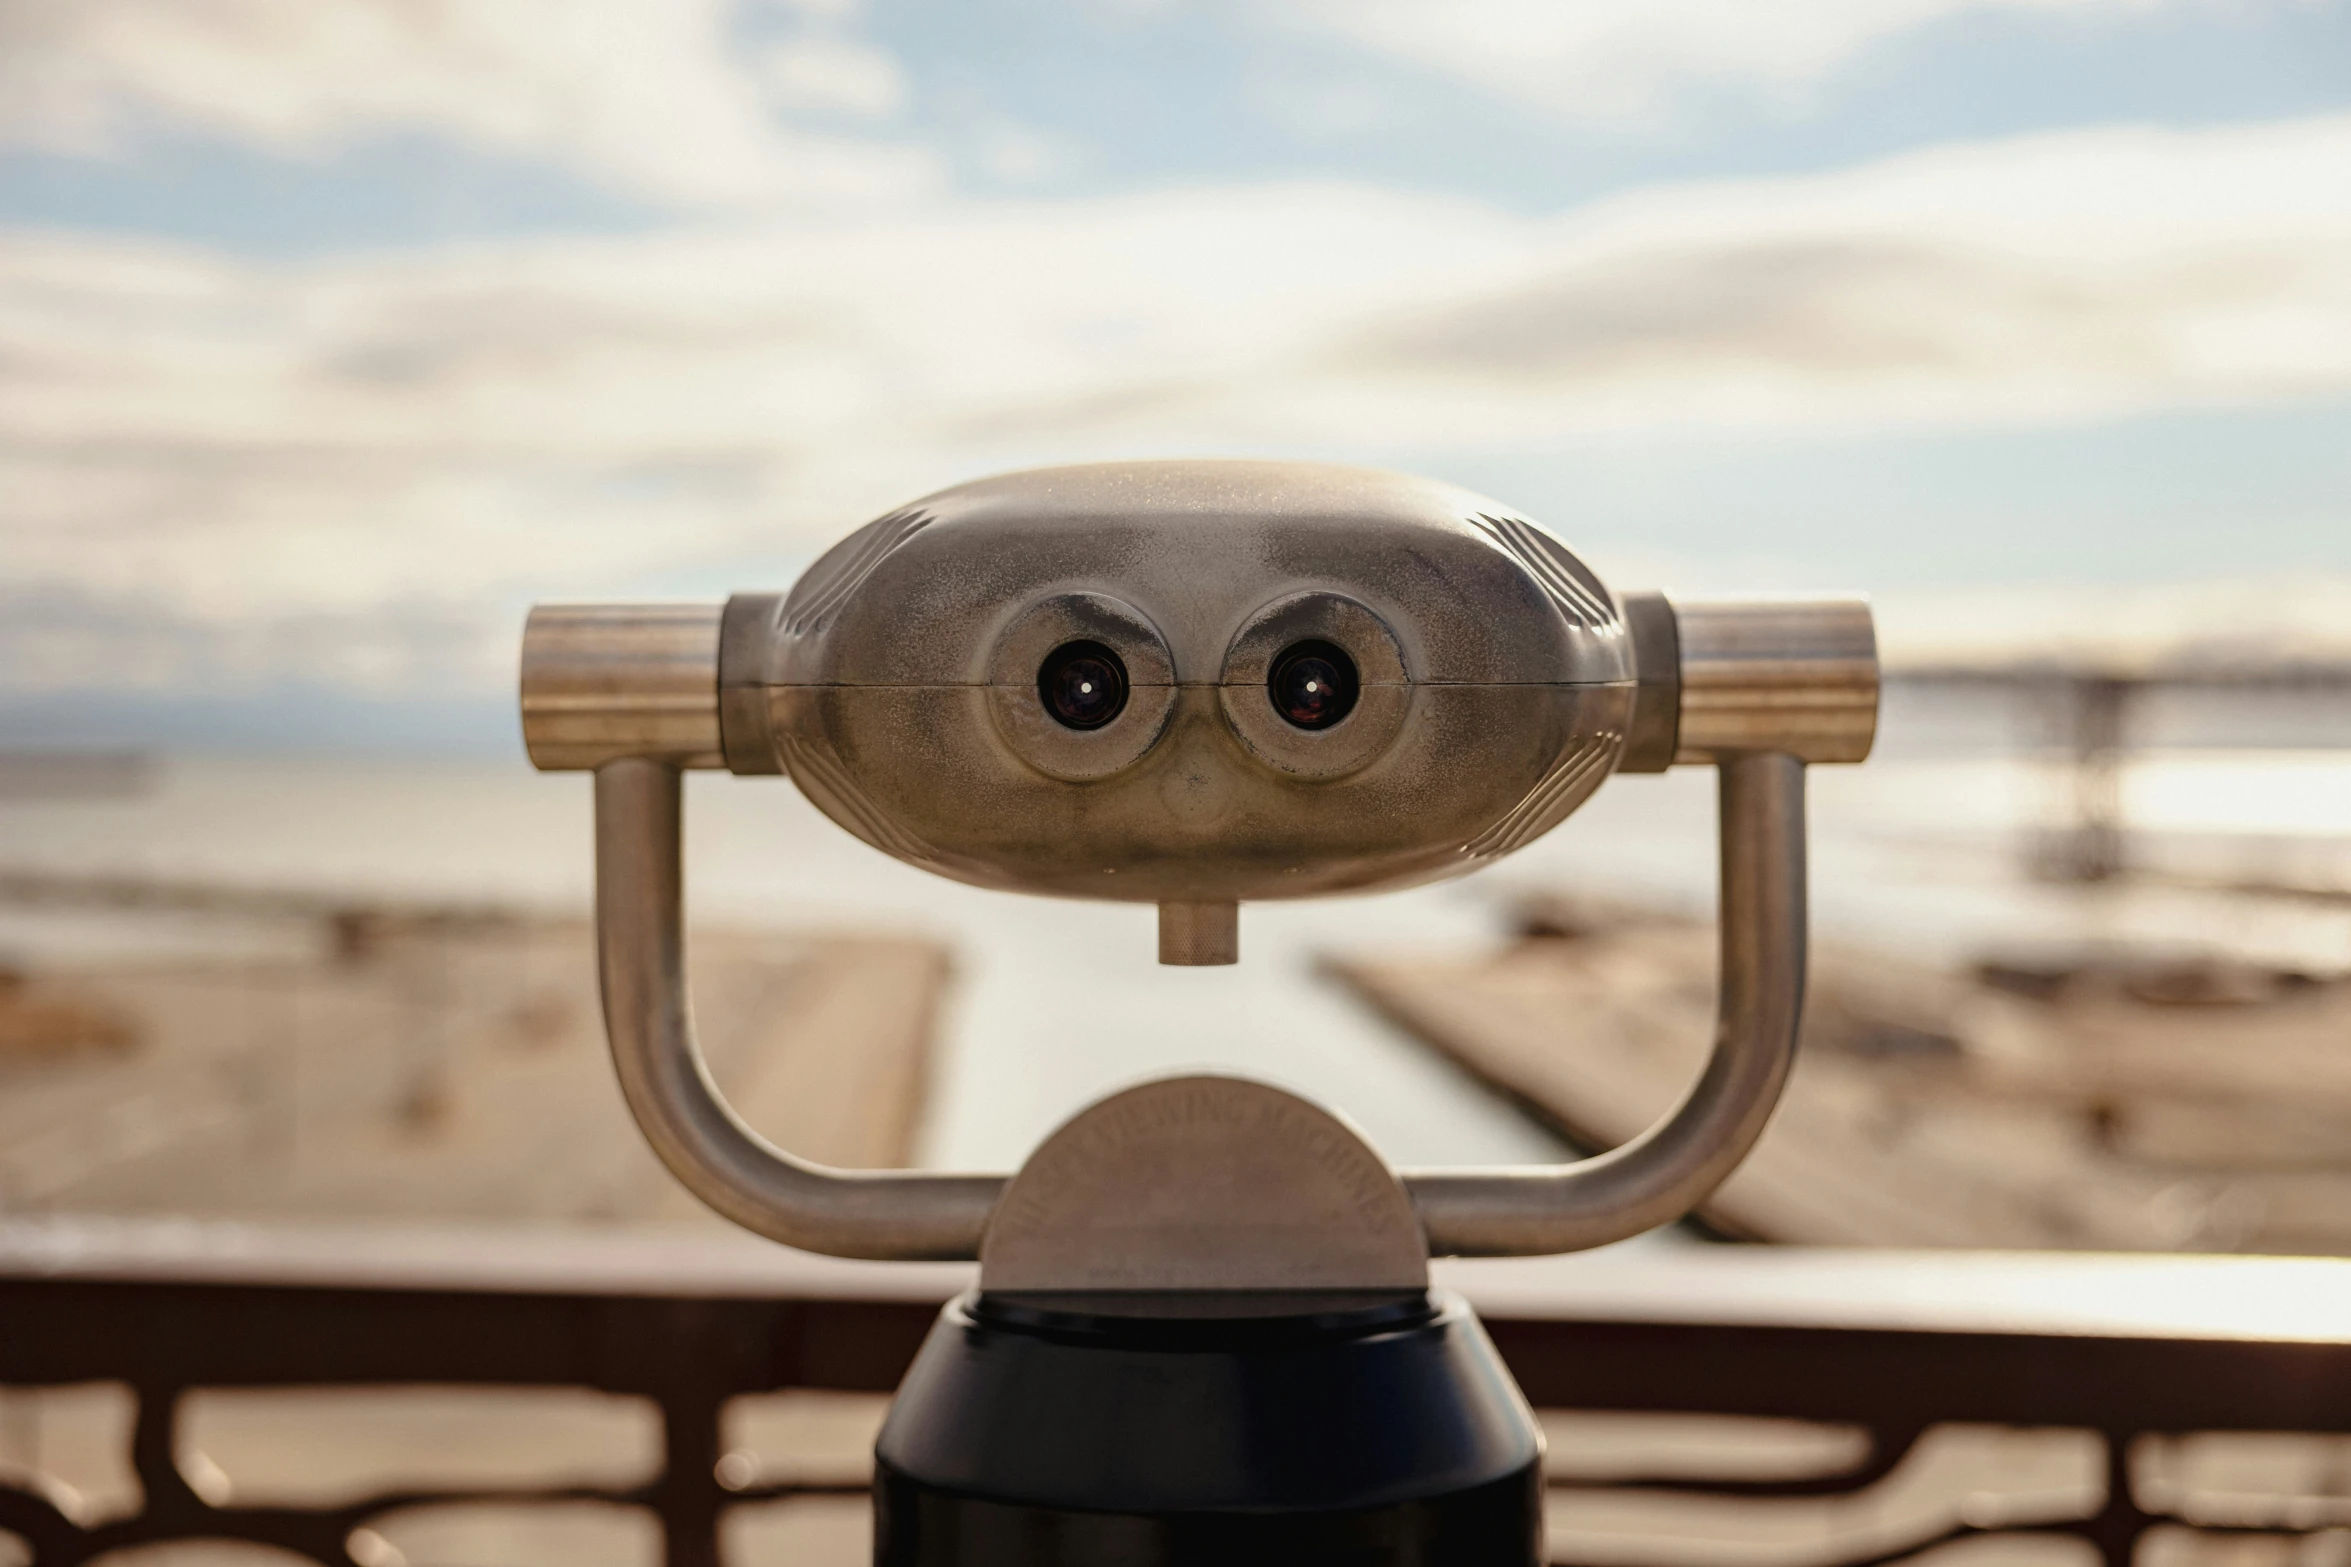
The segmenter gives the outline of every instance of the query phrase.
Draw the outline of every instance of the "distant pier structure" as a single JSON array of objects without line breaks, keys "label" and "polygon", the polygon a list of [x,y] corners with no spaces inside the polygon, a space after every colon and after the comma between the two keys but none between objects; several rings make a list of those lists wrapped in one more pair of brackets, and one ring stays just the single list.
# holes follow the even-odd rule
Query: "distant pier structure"
[{"label": "distant pier structure", "polygon": [[1887,670],[1888,685],[1921,694],[1987,694],[2008,697],[2042,753],[2054,764],[2047,816],[2027,840],[2028,867],[2040,879],[2073,883],[2109,882],[2135,871],[2122,784],[2134,751],[2151,743],[2151,711],[2164,702],[2190,711],[2185,727],[2175,711],[2167,728],[2192,731],[2190,742],[2207,747],[2330,744],[2351,750],[2351,655],[2305,660],[2238,656],[2171,657],[2141,662],[2087,656],[1990,661],[1894,663]]}]

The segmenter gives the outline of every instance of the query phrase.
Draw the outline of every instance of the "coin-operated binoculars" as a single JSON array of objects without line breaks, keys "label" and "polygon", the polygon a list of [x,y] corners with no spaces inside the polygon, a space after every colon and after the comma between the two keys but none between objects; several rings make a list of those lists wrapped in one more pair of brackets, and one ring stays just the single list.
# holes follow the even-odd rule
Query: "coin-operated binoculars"
[{"label": "coin-operated binoculars", "polygon": [[[1774,1108],[1795,1047],[1805,968],[1804,767],[1863,759],[1874,735],[1878,681],[1871,616],[1859,600],[1702,602],[1610,590],[1558,540],[1500,505],[1444,485],[1380,472],[1275,463],[1152,462],[1029,471],[952,488],[877,520],[835,545],[786,593],[740,593],[721,605],[541,606],[523,649],[523,729],[539,768],[595,770],[598,936],[606,1021],[623,1091],[648,1141],[679,1179],[719,1213],[786,1245],[857,1258],[979,1260],[978,1288],[947,1306],[906,1378],[876,1446],[877,1562],[899,1564],[1535,1563],[1541,1550],[1540,1432],[1472,1313],[1429,1281],[1430,1256],[1562,1253],[1627,1237],[1684,1215],[1738,1165]],[[1569,1166],[1395,1171],[1331,1110],[1261,1082],[1212,1074],[1146,1083],[1081,1110],[1011,1175],[829,1170],[768,1144],[725,1106],[696,1048],[686,990],[680,876],[681,768],[787,775],[838,825],[897,859],[986,888],[1158,904],[1162,963],[1235,962],[1239,903],[1399,887],[1475,871],[1558,825],[1613,772],[1659,772],[1679,762],[1719,769],[1721,854],[1719,1029],[1704,1070],[1674,1110],[1630,1144]]]}]

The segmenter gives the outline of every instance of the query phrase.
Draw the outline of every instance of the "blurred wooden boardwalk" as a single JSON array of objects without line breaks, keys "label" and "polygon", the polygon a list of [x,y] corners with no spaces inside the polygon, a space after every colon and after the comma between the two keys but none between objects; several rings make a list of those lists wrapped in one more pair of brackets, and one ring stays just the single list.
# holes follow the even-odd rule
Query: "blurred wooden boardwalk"
[{"label": "blurred wooden boardwalk", "polygon": [[[2351,984],[2189,964],[2124,973],[2010,974],[2002,985],[1827,944],[1815,950],[1803,1045],[1783,1103],[1754,1153],[1700,1212],[1703,1222],[1726,1235],[1791,1244],[2351,1254]],[[1332,965],[1369,1003],[1586,1149],[1605,1150],[1638,1135],[1694,1081],[1713,1032],[1714,956],[1711,927],[1632,916],[1589,921],[1577,935],[1530,938],[1484,958],[1363,957]]]},{"label": "blurred wooden boardwalk", "polygon": [[[647,1153],[615,1087],[604,1047],[589,932],[581,922],[466,916],[349,915],[312,933],[314,953],[256,959],[100,963],[0,986],[0,1212],[83,1210],[254,1217],[365,1216],[598,1220],[705,1217]],[[899,937],[695,932],[696,1013],[712,1069],[742,1115],[770,1138],[806,1156],[842,1166],[889,1167],[912,1161],[947,958],[935,943]]]}]

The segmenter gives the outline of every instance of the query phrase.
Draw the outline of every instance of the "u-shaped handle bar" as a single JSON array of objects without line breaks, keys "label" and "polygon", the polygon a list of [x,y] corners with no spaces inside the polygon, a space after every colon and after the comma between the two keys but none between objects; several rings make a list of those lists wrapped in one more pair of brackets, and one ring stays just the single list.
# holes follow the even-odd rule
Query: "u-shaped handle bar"
[{"label": "u-shaped handle bar", "polygon": [[[974,1259],[1006,1175],[838,1170],[799,1159],[763,1139],[725,1104],[696,1045],[684,968],[681,773],[670,761],[625,757],[595,769],[598,953],[607,1030],[625,1099],[653,1150],[685,1186],[717,1212],[764,1236],[807,1251],[880,1259]],[[1793,755],[1747,752],[1718,759],[1721,878],[1719,1026],[1701,1077],[1672,1111],[1631,1143],[1568,1165],[1408,1171],[1404,1176],[1433,1255],[1532,1255],[1584,1249],[1619,1240],[1680,1217],[1705,1199],[1750,1150],[1774,1109],[1792,1063],[1803,996],[1806,938],[1804,765]]]},{"label": "u-shaped handle bar", "polygon": [[686,984],[682,913],[682,794],[679,768],[665,761],[632,758],[606,763],[595,771],[597,942],[606,1026],[623,1095],[656,1155],[689,1190],[720,1214],[761,1235],[804,1250],[851,1257],[960,1260],[976,1258],[982,1231],[1006,1176],[839,1170],[796,1158],[751,1130],[723,1100],[697,1045]]},{"label": "u-shaped handle bar", "polygon": [[1749,1153],[1776,1106],[1794,1058],[1803,1000],[1807,949],[1805,763],[1792,756],[1762,752],[1719,760],[1719,934],[1717,1023],[1713,1047],[1700,1075],[1675,1108],[1636,1138],[1604,1154],[1568,1165],[1407,1171],[1404,1176],[1434,1255],[1540,1255],[1602,1246],[1680,1218],[1704,1201]]}]

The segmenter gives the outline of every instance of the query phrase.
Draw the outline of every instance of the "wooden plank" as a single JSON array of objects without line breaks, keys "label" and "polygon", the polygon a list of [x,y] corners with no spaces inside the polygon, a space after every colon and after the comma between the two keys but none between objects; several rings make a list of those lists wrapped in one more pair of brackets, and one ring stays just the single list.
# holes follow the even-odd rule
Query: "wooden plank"
[{"label": "wooden plank", "polygon": [[[315,960],[103,966],[75,972],[71,991],[131,1022],[135,1048],[9,1067],[0,1099],[0,1211],[162,1212],[259,1218],[352,1216],[609,1220],[654,1217],[717,1224],[655,1163],[623,1106],[606,1056],[588,929],[577,921],[384,918],[361,947],[325,943]],[[696,1011],[711,1069],[749,1122],[783,1146],[829,1163],[876,1168],[909,1164],[926,1092],[929,1054],[949,964],[936,943],[899,937],[696,931],[692,939]]]},{"label": "wooden plank", "polygon": [[[2039,1008],[1873,954],[1818,952],[1805,1043],[1781,1108],[1752,1156],[1701,1211],[1701,1219],[1726,1234],[1794,1244],[2092,1249],[2340,1251],[2351,1248],[2351,1170],[2339,1165],[2265,1180],[2257,1147],[2246,1147],[2239,1166],[2219,1171],[2157,1162],[2115,1135],[2143,1106],[2132,1094],[2137,1056],[2114,1016],[2073,1027],[2072,1013]],[[1588,1150],[1617,1146],[1665,1112],[1695,1076],[1712,1033],[1713,941],[1705,928],[1648,922],[1572,939],[1526,940],[1495,956],[1453,961],[1369,958],[1333,964],[1335,972],[1382,1012]],[[2185,1019],[2174,1009],[2147,1008],[2162,1026],[2147,1052],[2158,1097],[2210,1111],[2205,1085],[2245,1066],[2215,1039],[2216,1015]],[[2293,1048],[2253,1080],[2312,1079],[2310,1051]],[[1846,1036],[1860,1016],[1873,1017],[1895,1043],[1874,1054]],[[2291,1100],[2275,1093],[2260,1102],[2273,1114],[2291,1113]],[[1934,1000],[1891,1019],[1905,993]],[[2185,1036],[2200,1021],[2201,1045]]]}]

